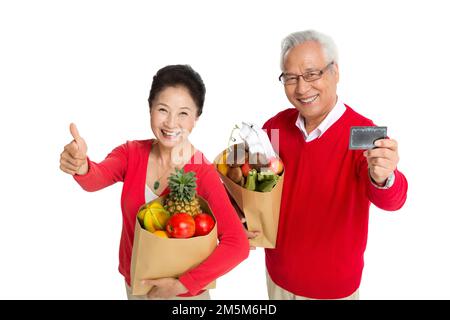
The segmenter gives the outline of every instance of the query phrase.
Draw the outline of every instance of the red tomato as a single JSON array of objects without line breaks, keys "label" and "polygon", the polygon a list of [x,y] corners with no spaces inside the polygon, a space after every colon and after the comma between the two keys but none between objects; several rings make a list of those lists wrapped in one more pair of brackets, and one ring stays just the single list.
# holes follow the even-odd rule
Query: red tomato
[{"label": "red tomato", "polygon": [[171,216],[167,222],[166,229],[170,236],[174,238],[188,238],[192,237],[195,233],[195,222],[193,218],[189,214],[185,213],[176,213]]},{"label": "red tomato", "polygon": [[281,174],[284,168],[284,166],[282,160],[278,158],[271,158],[269,164],[269,169],[274,172],[274,173],[278,175]]},{"label": "red tomato", "polygon": [[209,234],[210,231],[214,228],[215,224],[215,222],[211,215],[210,215],[206,213],[199,213],[194,217],[195,223],[195,236],[201,236]]},{"label": "red tomato", "polygon": [[244,161],[246,162],[241,166],[241,169],[243,176],[247,177],[249,172],[251,169],[250,165],[249,165],[248,161]]}]

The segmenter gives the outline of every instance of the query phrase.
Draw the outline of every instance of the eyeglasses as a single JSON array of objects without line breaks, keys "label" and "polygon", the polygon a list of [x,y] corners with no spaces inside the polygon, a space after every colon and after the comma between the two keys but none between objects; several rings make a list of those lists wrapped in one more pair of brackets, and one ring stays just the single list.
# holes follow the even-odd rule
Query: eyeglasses
[{"label": "eyeglasses", "polygon": [[315,81],[321,78],[324,73],[328,68],[334,64],[334,60],[326,66],[321,70],[315,70],[309,71],[303,74],[297,75],[296,74],[282,73],[279,77],[279,81],[284,85],[293,85],[298,83],[300,77],[302,77],[304,81],[309,82]]}]

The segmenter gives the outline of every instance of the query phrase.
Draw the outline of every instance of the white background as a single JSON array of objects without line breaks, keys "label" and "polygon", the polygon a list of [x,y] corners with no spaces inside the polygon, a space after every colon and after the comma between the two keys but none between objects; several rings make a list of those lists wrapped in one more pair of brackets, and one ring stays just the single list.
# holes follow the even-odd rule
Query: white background
[{"label": "white background", "polygon": [[[71,141],[68,124],[75,121],[89,148],[88,155],[99,162],[116,146],[127,140],[151,138],[147,100],[152,77],[158,69],[168,64],[188,63],[202,75],[208,89],[204,111],[190,139],[211,159],[226,146],[232,125],[246,119],[260,124],[289,105],[278,80],[280,40],[290,32],[311,28],[330,34],[339,46],[341,76],[338,93],[345,102],[380,125],[388,125],[389,135],[399,141],[401,161],[398,168],[405,173],[409,182],[408,201],[400,211],[391,214],[371,207],[369,238],[360,293],[361,299],[449,299],[450,275],[448,181],[449,44],[448,37],[450,26],[446,1],[227,1],[0,1],[0,132],[1,146],[0,167],[3,171],[0,180],[0,299],[125,299],[124,280],[117,270],[121,218],[120,203],[121,183],[92,194],[85,192],[70,177],[59,170],[59,157],[64,145]],[[213,299],[266,299],[263,249],[258,249],[244,262],[220,279],[211,294]]]}]

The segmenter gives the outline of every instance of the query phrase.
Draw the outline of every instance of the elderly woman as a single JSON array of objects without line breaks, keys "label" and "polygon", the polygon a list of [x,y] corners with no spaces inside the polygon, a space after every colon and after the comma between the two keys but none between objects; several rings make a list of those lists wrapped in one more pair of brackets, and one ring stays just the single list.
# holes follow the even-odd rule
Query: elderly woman
[{"label": "elderly woman", "polygon": [[[212,281],[228,272],[248,256],[249,246],[245,233],[215,169],[195,147],[187,139],[202,112],[205,95],[205,87],[200,75],[187,65],[171,65],[160,69],[154,77],[148,101],[150,110],[151,128],[156,139],[129,141],[117,147],[100,163],[93,162],[87,155],[87,145],[74,124],[69,125],[73,140],[65,146],[60,158],[60,167],[62,171],[74,176],[75,181],[86,191],[96,191],[118,182],[123,182],[121,204],[123,223],[120,247],[119,271],[125,277],[128,299],[162,298],[167,299],[184,297],[190,299],[209,299],[209,292],[203,289]],[[131,296],[130,291],[130,270],[136,215],[140,206],[160,196],[168,193],[168,177],[177,169],[183,168],[185,172],[195,171],[197,179],[197,193],[207,201],[215,215],[217,223],[219,244],[213,253],[201,264],[176,278],[164,278],[152,280],[153,287],[146,296]]]}]

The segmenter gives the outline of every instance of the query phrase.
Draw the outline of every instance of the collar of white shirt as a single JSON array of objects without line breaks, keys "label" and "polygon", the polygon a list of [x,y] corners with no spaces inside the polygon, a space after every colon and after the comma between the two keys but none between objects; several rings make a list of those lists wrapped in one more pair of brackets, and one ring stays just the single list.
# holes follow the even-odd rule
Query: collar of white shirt
[{"label": "collar of white shirt", "polygon": [[299,114],[296,122],[296,126],[300,129],[304,136],[306,142],[312,141],[318,138],[338,120],[345,112],[346,108],[343,102],[338,99],[336,104],[326,117],[319,125],[319,126],[312,131],[308,134],[306,130],[304,122],[304,118]]}]

